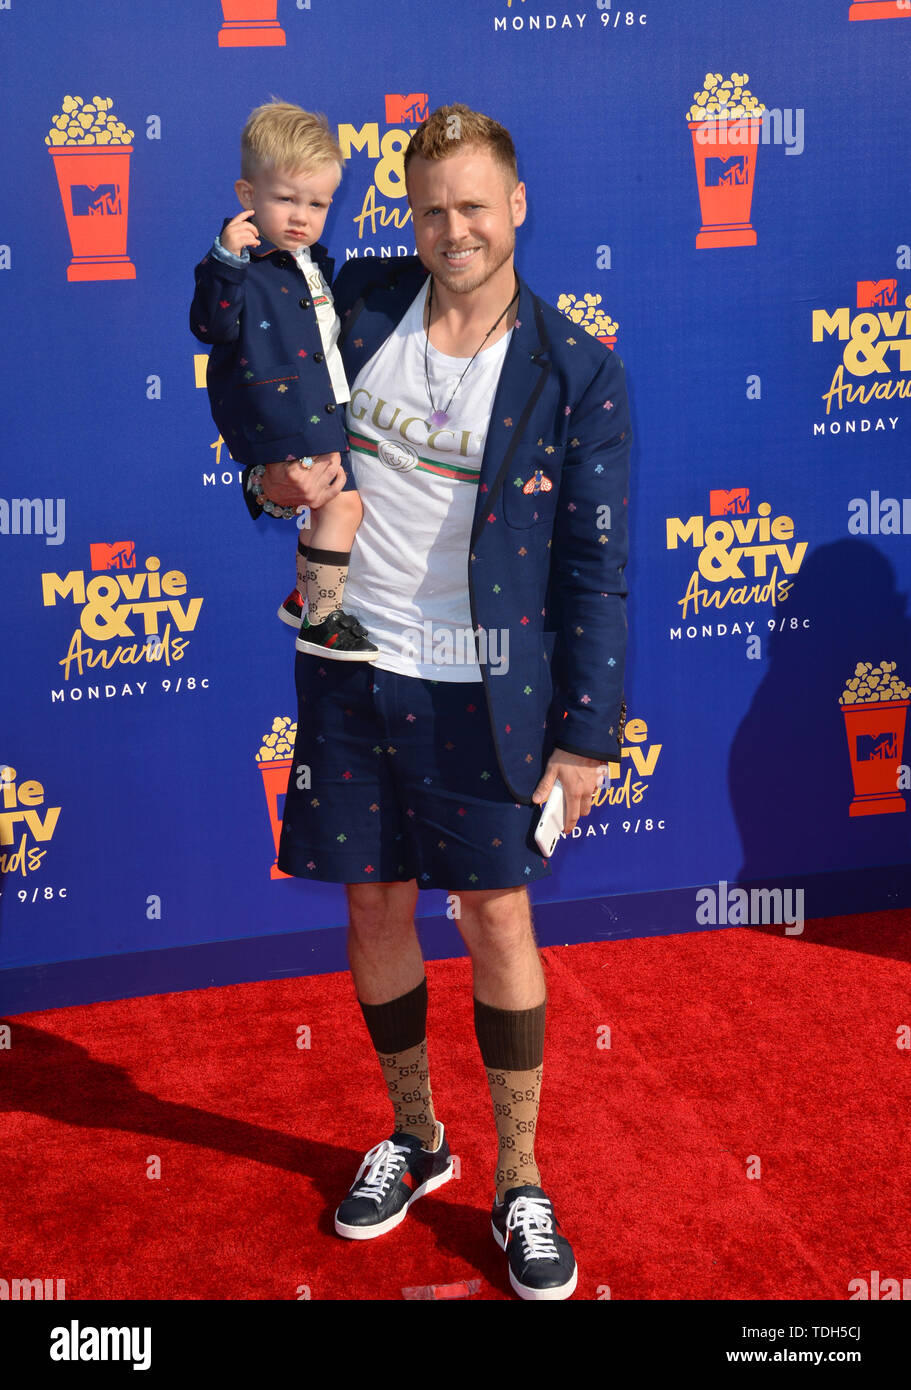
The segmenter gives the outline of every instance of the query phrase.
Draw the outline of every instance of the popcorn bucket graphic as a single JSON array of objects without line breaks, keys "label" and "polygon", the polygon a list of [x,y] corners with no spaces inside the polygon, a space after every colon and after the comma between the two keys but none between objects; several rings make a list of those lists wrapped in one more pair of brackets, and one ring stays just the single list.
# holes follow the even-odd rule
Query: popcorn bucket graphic
[{"label": "popcorn bucket graphic", "polygon": [[857,0],[850,5],[849,16],[850,21],[880,19],[911,18],[911,8],[900,4],[900,0]]},{"label": "popcorn bucket graphic", "polygon": [[905,799],[898,790],[906,716],[911,689],[897,673],[897,662],[884,660],[877,664],[860,661],[855,665],[853,677],[848,678],[839,700],[844,712],[855,793],[848,812],[853,816],[906,811]]},{"label": "popcorn bucket graphic", "polygon": [[696,248],[750,246],[757,244],[757,236],[750,219],[761,119],[744,117],[731,120],[689,120],[698,181],[702,226],[696,238]]},{"label": "popcorn bucket graphic", "polygon": [[558,297],[557,308],[569,319],[612,350],[617,342],[618,332],[618,324],[601,306],[603,297],[599,294],[587,293],[579,297],[571,293],[565,293]]},{"label": "popcorn bucket graphic", "polygon": [[67,269],[67,280],[76,281],[136,279],[136,268],[126,253],[131,145],[117,145],[114,149],[85,146],[60,146],[49,150],[56,172],[73,255]]},{"label": "popcorn bucket graphic", "polygon": [[898,789],[898,770],[901,765],[906,715],[909,701],[905,699],[871,704],[843,705],[855,793],[848,812],[852,816],[904,812],[907,804]]},{"label": "popcorn bucket graphic", "polygon": [[273,719],[270,731],[263,736],[256,760],[261,770],[274,842],[276,857],[271,867],[272,880],[290,877],[279,869],[277,862],[284,809],[284,801],[288,787],[297,730],[297,726],[290,716],[277,716]]},{"label": "popcorn bucket graphic", "polygon": [[[276,856],[271,868],[270,875],[273,880],[291,877],[279,869],[277,863],[283,811],[283,802],[287,789],[293,759],[289,758],[279,761],[259,764],[262,775],[273,836]],[[283,800],[280,808],[279,798]]]},{"label": "popcorn bucket graphic", "polygon": [[218,45],[224,47],[269,46],[286,46],[286,34],[277,21],[277,0],[222,0],[224,22],[218,34]]}]

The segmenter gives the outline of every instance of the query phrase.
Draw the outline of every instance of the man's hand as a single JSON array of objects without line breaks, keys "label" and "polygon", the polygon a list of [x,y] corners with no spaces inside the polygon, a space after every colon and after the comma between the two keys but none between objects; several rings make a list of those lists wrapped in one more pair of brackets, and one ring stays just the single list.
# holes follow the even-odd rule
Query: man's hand
[{"label": "man's hand", "polygon": [[543,776],[532,796],[533,802],[544,805],[556,779],[560,780],[564,791],[566,810],[564,833],[570,833],[580,817],[588,815],[592,807],[593,798],[598,788],[600,776],[605,771],[605,764],[597,759],[585,757],[557,748],[551,755]]},{"label": "man's hand", "polygon": [[254,216],[254,209],[248,209],[239,214],[227,224],[220,234],[220,241],[223,249],[239,256],[243,247],[254,247],[260,244],[257,228],[248,220]]},{"label": "man's hand", "polygon": [[341,466],[341,455],[337,452],[315,455],[312,468],[306,469],[297,461],[267,464],[262,479],[263,496],[283,507],[296,507],[302,505],[315,509],[323,506],[344,487],[346,475]]}]

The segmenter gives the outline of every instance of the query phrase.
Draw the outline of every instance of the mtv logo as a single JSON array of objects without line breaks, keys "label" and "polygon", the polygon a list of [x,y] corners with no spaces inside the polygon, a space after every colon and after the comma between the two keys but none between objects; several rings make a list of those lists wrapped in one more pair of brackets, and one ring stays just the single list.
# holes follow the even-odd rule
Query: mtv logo
[{"label": "mtv logo", "polygon": [[741,487],[728,490],[720,489],[710,489],[710,516],[739,515],[749,514],[750,508],[749,487]]},{"label": "mtv logo", "polygon": [[716,157],[708,157],[705,162],[705,179],[706,187],[711,187],[735,185],[745,185],[748,181],[747,159],[745,155],[738,155],[723,159]]},{"label": "mtv logo", "polygon": [[102,184],[94,186],[73,184],[71,188],[72,211],[75,216],[91,216],[118,215],[122,212],[119,184]]},{"label": "mtv logo", "polygon": [[877,308],[893,306],[897,305],[897,280],[892,279],[888,280],[870,281],[866,280],[857,282],[857,308]]},{"label": "mtv logo", "polygon": [[110,543],[90,543],[91,569],[96,570],[127,569],[136,569],[135,543],[126,541]]},{"label": "mtv logo", "polygon": [[400,125],[419,124],[428,118],[429,112],[429,101],[427,93],[412,93],[407,95],[399,94],[385,94],[385,122],[390,125]]},{"label": "mtv logo", "polygon": [[899,753],[896,732],[885,732],[877,735],[859,735],[856,740],[856,757],[858,762],[876,759],[891,760],[897,760]]}]

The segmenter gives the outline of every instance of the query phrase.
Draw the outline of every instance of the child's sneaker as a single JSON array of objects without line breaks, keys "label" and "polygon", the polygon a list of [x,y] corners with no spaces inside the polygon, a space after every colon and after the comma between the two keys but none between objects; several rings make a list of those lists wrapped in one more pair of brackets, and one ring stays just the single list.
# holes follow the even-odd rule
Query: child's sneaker
[{"label": "child's sneaker", "polygon": [[310,625],[307,615],[303,617],[296,643],[298,651],[340,660],[354,660],[373,661],[379,654],[379,649],[368,640],[366,630],[353,616],[339,609],[330,614],[321,624]]},{"label": "child's sneaker", "polygon": [[295,589],[288,596],[278,610],[277,615],[281,621],[289,626],[299,629],[303,615],[304,603],[303,597],[299,591]]}]

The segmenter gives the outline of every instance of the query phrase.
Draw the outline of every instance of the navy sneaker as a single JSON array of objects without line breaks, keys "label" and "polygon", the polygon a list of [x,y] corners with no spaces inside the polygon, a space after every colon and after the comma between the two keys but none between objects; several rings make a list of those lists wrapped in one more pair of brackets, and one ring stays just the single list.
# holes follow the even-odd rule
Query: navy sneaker
[{"label": "navy sneaker", "polygon": [[571,1296],[577,1285],[577,1268],[572,1249],[567,1239],[560,1234],[551,1202],[539,1186],[525,1185],[507,1190],[503,1203],[494,1201],[492,1212],[492,1227],[495,1240],[508,1254],[511,1285],[520,1298],[528,1300],[563,1300]]},{"label": "navy sneaker", "polygon": [[306,614],[303,618],[295,645],[298,651],[339,660],[375,660],[379,654],[378,648],[369,641],[366,630],[355,618],[339,609],[334,611],[321,624],[311,625]]},{"label": "navy sneaker", "polygon": [[442,1123],[438,1148],[432,1152],[423,1149],[417,1136],[399,1132],[372,1148],[365,1156],[350,1191],[335,1213],[335,1230],[340,1236],[362,1240],[375,1238],[393,1229],[403,1221],[412,1202],[443,1185],[452,1178],[454,1166]]},{"label": "navy sneaker", "polygon": [[282,622],[294,628],[299,629],[303,614],[303,598],[299,591],[295,589],[288,596],[278,610],[277,615]]}]

